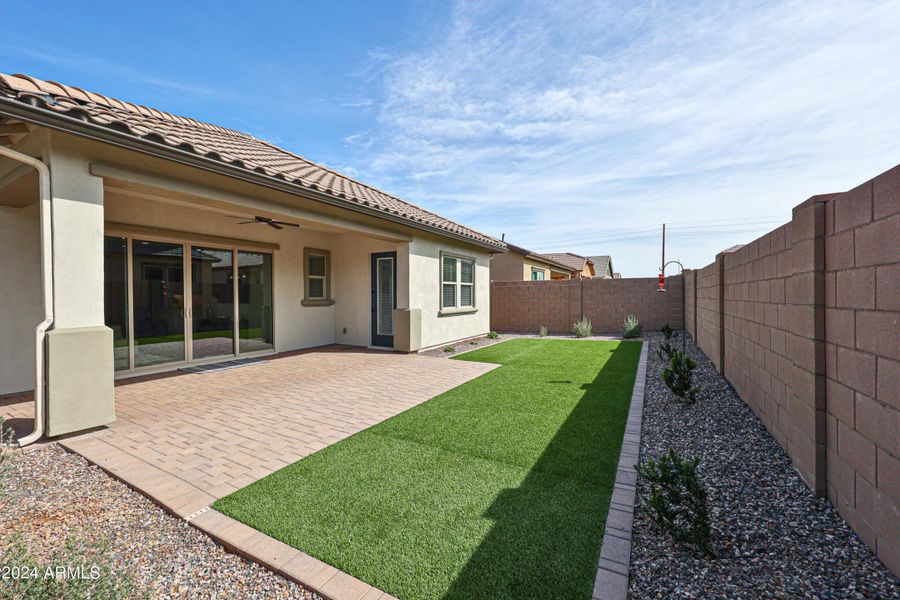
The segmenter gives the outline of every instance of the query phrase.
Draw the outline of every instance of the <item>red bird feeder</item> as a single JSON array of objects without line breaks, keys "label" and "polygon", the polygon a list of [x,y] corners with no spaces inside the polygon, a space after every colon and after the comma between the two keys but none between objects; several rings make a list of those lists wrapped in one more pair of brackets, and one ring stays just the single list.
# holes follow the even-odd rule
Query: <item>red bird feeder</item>
[{"label": "red bird feeder", "polygon": [[658,276],[658,292],[664,292],[666,291],[665,286],[665,276],[662,272]]}]

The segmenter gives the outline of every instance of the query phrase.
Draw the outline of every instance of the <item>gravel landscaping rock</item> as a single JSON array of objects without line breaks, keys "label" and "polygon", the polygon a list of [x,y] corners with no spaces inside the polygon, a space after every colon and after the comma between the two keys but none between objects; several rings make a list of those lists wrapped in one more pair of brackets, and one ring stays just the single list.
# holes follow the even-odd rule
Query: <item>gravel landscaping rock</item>
[{"label": "gravel landscaping rock", "polygon": [[707,358],[689,339],[687,353],[699,363],[693,378],[701,390],[695,405],[683,405],[666,387],[661,377],[664,366],[654,353],[663,337],[657,333],[643,336],[650,344],[641,447],[641,462],[658,457],[671,447],[684,458],[701,457],[699,472],[708,491],[713,532],[711,541],[720,558],[704,560],[698,552],[677,545],[650,520],[645,504],[650,491],[641,477],[638,482],[630,575],[630,592],[634,598],[900,598],[900,581],[885,568],[842,519],[828,500],[816,497],[802,481],[785,452]]},{"label": "gravel landscaping rock", "polygon": [[229,553],[186,522],[170,515],[150,501],[76,455],[67,453],[55,443],[16,457],[4,485],[6,496],[0,499],[0,564],[17,535],[38,562],[43,563],[54,549],[70,537],[87,543],[98,542],[106,545],[105,559],[109,564],[113,578],[130,573],[139,594],[155,598],[285,598],[318,599],[316,595],[260,566]]}]

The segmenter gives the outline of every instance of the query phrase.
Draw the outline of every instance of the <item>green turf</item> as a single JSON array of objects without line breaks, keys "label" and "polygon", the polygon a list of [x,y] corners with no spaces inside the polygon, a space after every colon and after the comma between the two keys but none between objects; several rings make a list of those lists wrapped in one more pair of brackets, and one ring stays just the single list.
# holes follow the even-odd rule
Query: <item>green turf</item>
[{"label": "green turf", "polygon": [[503,366],[287,467],[215,503],[215,508],[404,600],[449,598],[458,599],[590,598],[601,541],[641,345],[635,342],[613,342],[516,339],[458,356],[457,360],[492,362]]}]

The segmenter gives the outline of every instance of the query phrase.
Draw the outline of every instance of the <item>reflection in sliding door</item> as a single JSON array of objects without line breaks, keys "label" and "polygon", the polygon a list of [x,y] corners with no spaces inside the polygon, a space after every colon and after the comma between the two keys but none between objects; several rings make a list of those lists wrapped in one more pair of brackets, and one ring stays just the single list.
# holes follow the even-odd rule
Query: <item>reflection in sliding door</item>
[{"label": "reflection in sliding door", "polygon": [[191,318],[192,326],[192,359],[196,360],[210,357],[234,354],[234,290],[232,258],[233,254],[231,250],[191,247],[191,280],[192,302]]},{"label": "reflection in sliding door", "polygon": [[247,251],[238,251],[238,273],[239,323],[239,352],[244,353],[271,349],[273,345],[272,330],[272,254]]},{"label": "reflection in sliding door", "polygon": [[105,323],[113,332],[114,370],[125,370],[130,368],[128,322],[129,324],[127,246],[128,241],[125,237],[105,236],[104,241],[104,301]]},{"label": "reflection in sliding door", "polygon": [[134,367],[138,367],[183,361],[185,357],[183,245],[179,244],[145,241],[134,239],[132,248],[134,332]]}]

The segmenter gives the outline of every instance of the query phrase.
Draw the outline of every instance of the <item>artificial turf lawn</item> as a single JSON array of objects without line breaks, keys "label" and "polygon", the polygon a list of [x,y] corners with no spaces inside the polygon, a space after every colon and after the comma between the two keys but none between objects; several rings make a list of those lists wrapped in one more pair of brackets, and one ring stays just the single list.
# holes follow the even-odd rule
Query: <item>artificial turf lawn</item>
[{"label": "artificial turf lawn", "polygon": [[639,342],[516,339],[470,352],[454,359],[498,363],[503,366],[299,461],[215,503],[214,508],[404,600],[448,598],[459,599],[590,598],[613,483],[641,347]]}]

